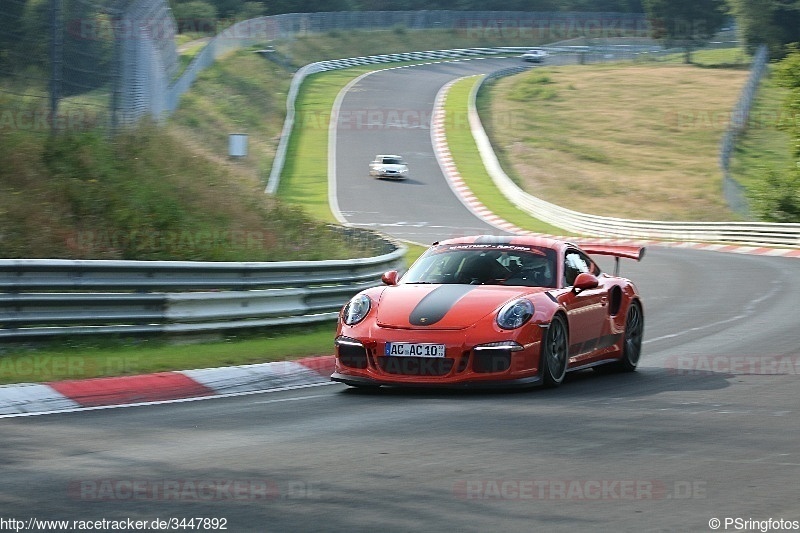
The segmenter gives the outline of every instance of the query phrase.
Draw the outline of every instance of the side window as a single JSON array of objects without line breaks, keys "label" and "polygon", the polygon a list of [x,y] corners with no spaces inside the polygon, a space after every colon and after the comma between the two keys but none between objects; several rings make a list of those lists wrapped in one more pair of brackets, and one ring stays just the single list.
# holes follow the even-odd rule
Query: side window
[{"label": "side window", "polygon": [[598,270],[592,261],[585,255],[575,250],[568,250],[565,255],[565,266],[564,270],[565,276],[565,284],[568,286],[572,286],[576,277],[581,273],[596,273]]},{"label": "side window", "polygon": [[589,272],[595,276],[599,276],[602,272],[599,266],[590,258],[584,254],[580,254],[584,259],[589,268]]}]

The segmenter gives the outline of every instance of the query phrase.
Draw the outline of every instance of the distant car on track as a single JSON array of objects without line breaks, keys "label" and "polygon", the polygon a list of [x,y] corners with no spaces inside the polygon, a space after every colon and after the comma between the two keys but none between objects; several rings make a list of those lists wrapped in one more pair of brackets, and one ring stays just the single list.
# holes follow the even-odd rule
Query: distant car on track
[{"label": "distant car on track", "polygon": [[372,387],[383,385],[434,386],[558,386],[567,372],[592,367],[634,372],[640,359],[644,322],[643,307],[637,289],[630,280],[602,272],[588,254],[609,255],[618,258],[642,259],[645,248],[604,244],[578,246],[553,239],[528,236],[499,237],[475,236],[434,243],[401,278],[395,270],[382,275],[384,285],[364,290],[351,299],[341,310],[335,340],[335,370],[331,379],[353,386]]},{"label": "distant car on track", "polygon": [[402,179],[407,178],[409,172],[408,165],[402,157],[398,155],[379,155],[375,156],[374,160],[369,165],[369,172],[370,176],[383,178]]},{"label": "distant car on track", "polygon": [[541,49],[531,49],[522,54],[521,58],[527,62],[542,63],[547,58],[548,54],[545,50]]}]

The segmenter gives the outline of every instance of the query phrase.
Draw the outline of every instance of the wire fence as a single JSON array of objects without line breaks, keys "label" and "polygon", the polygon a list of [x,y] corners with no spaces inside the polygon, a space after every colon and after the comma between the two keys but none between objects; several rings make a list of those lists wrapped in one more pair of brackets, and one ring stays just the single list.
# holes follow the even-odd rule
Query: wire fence
[{"label": "wire fence", "polygon": [[[197,27],[199,21],[176,21],[165,0],[1,0],[0,5],[0,131],[11,129],[43,132],[86,129],[99,125],[112,126],[134,123],[144,116],[163,117],[176,109],[181,95],[187,91],[200,72],[222,55],[236,49],[314,33],[400,29],[443,29],[478,40],[521,40],[533,43],[552,42],[578,36],[609,37],[623,36],[646,37],[651,30],[644,14],[487,11],[388,11],[301,13],[270,16],[238,22],[219,32],[181,73],[175,41],[178,28]],[[218,28],[231,22],[227,21],[200,21],[200,26]]]},{"label": "wire fence", "polygon": [[730,170],[730,165],[738,136],[745,130],[747,126],[751,108],[754,102],[761,80],[766,72],[769,59],[769,52],[766,45],[761,45],[754,56],[749,77],[731,114],[731,118],[720,145],[719,164],[723,174],[723,192],[726,202],[733,211],[745,217],[749,217],[750,213],[748,201],[745,188],[732,177]]},{"label": "wire fence", "polygon": [[119,72],[112,103],[112,113],[113,124],[130,123],[147,114],[157,117],[167,110],[163,97],[168,89],[172,79],[178,73],[178,56],[175,41],[177,25],[165,0],[134,0],[121,11],[113,22]]},{"label": "wire fence", "polygon": [[121,121],[131,121],[128,117],[160,112],[158,95],[165,91],[171,77],[177,73],[177,54],[175,46],[176,25],[165,0],[3,0],[0,4],[0,131],[19,130],[47,133],[54,131],[81,131],[97,126],[113,126]]}]

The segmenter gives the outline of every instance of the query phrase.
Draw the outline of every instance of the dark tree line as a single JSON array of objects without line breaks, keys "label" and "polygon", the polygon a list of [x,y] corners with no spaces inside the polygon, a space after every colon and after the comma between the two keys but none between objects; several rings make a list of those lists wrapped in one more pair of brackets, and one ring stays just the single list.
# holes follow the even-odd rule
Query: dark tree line
[{"label": "dark tree line", "polygon": [[789,168],[767,168],[762,180],[751,193],[755,213],[763,220],[774,222],[800,222],[800,46],[791,45],[785,58],[775,65],[774,76],[778,85],[787,89],[788,93],[783,106],[783,118],[778,125],[790,135],[790,148],[794,164]]},{"label": "dark tree line", "polygon": [[784,45],[800,41],[800,0],[727,0],[730,11],[734,16],[739,26],[740,34],[751,49],[762,43],[767,44],[773,57],[783,57],[787,50]]},{"label": "dark tree line", "polygon": [[[705,42],[720,28],[734,20],[742,38],[751,49],[761,43],[768,44],[773,57],[781,57],[786,54],[786,44],[800,41],[800,0],[168,0],[177,19],[184,20],[231,20],[294,12],[389,10],[443,10],[596,12],[647,13],[655,36],[666,44],[684,46],[688,53]],[[45,67],[49,61],[51,0],[0,0],[0,78],[8,78],[10,73]],[[107,31],[87,37],[66,24],[64,41],[65,87],[66,92],[81,92],[104,82],[104,72],[109,72],[112,38]],[[98,20],[93,28],[103,28],[103,0],[60,0],[70,20]]]},{"label": "dark tree line", "polygon": [[444,10],[617,12],[628,13],[646,13],[652,22],[655,37],[671,44],[680,43],[689,49],[702,43],[733,18],[746,44],[752,48],[762,43],[768,44],[774,57],[784,56],[786,44],[800,41],[800,0],[168,0],[176,13],[187,18],[205,16],[232,19],[297,12],[345,11]]},{"label": "dark tree line", "polygon": [[726,11],[726,5],[724,0],[644,0],[645,9],[650,19],[654,38],[661,40],[667,47],[680,46],[685,50],[685,62],[690,63],[692,50],[705,44],[724,24],[728,18]]},{"label": "dark tree line", "polygon": [[[610,12],[643,12],[642,0],[413,0],[200,0],[215,7],[218,17],[224,18],[235,17],[238,13],[257,12],[263,15],[334,11],[390,11],[445,10],[504,11],[547,11]],[[199,0],[169,0],[173,7],[188,3],[196,2]]]}]

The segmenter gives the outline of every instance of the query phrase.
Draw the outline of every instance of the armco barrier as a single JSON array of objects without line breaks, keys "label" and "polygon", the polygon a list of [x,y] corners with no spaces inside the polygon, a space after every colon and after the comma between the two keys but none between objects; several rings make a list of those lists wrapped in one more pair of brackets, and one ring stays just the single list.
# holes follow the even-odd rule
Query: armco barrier
[{"label": "armco barrier", "polygon": [[239,263],[214,262],[74,260],[52,260],[40,259],[0,260],[0,339],[8,339],[89,334],[125,334],[209,332],[254,327],[306,324],[335,319],[340,308],[348,299],[362,289],[379,284],[381,274],[387,270],[404,268],[405,246],[391,244],[392,251],[376,257],[346,260]]},{"label": "armco barrier", "polygon": [[800,224],[744,222],[678,222],[634,220],[585,214],[558,206],[529,194],[516,185],[508,176],[501,166],[483,126],[476,108],[477,93],[487,80],[517,73],[519,69],[512,68],[497,72],[485,77],[474,87],[469,100],[469,123],[484,165],[494,183],[509,201],[533,217],[570,232],[589,236],[630,239],[655,239],[728,243],[740,243],[758,246],[780,246],[800,248]]}]

